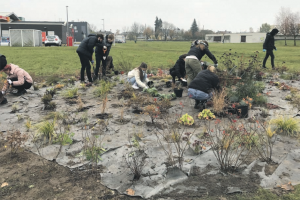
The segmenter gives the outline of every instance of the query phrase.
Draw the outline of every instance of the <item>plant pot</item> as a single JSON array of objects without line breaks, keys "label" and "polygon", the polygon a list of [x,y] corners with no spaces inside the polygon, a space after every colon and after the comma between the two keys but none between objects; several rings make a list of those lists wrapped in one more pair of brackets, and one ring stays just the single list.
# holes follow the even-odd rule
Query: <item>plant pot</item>
[{"label": "plant pot", "polygon": [[187,87],[187,82],[185,81],[181,81],[182,88],[183,87]]},{"label": "plant pot", "polygon": [[119,71],[114,71],[114,74],[117,75],[119,74]]},{"label": "plant pot", "polygon": [[120,71],[121,74],[123,75],[125,72],[124,71]]},{"label": "plant pot", "polygon": [[249,108],[247,104],[246,106],[238,106],[237,109],[237,115],[241,117],[242,118],[247,118],[248,116],[248,112]]},{"label": "plant pot", "polygon": [[166,87],[169,88],[172,86],[172,82],[171,81],[167,81],[166,83]]},{"label": "plant pot", "polygon": [[174,94],[175,92],[176,97],[182,97],[183,89],[174,89]]},{"label": "plant pot", "polygon": [[149,88],[152,88],[154,86],[154,82],[153,81],[149,81],[147,84]]}]

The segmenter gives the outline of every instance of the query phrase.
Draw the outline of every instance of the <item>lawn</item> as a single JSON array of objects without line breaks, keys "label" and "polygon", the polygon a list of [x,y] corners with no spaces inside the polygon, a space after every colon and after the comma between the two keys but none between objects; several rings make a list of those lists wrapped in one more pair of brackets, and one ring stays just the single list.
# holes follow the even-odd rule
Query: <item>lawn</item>
[{"label": "lawn", "polygon": [[[77,47],[26,47],[22,48],[16,47],[0,47],[0,53],[6,55],[8,62],[16,64],[30,72],[40,76],[47,76],[52,74],[63,75],[72,75],[80,70],[80,62],[76,51]],[[143,62],[147,63],[149,67],[167,69],[173,66],[177,59],[180,55],[188,52],[190,46],[190,42],[175,42],[154,41],[150,42],[142,41],[135,43],[132,41],[122,44],[117,44],[113,46],[110,53],[113,57],[116,68],[122,60],[131,60],[133,68]],[[244,55],[244,57],[248,57],[256,51],[259,51],[259,58],[263,60],[262,43],[248,44],[230,44],[210,43],[210,51],[219,59],[222,54],[230,49],[240,55]],[[276,42],[277,51],[274,51],[276,65],[280,65],[282,62],[286,62],[285,65],[290,69],[297,69],[300,52],[300,46],[293,46],[293,41],[288,41],[288,46],[284,46],[284,41]],[[270,67],[270,60],[268,60],[267,67]],[[204,60],[211,62],[209,58],[204,58]]]}]

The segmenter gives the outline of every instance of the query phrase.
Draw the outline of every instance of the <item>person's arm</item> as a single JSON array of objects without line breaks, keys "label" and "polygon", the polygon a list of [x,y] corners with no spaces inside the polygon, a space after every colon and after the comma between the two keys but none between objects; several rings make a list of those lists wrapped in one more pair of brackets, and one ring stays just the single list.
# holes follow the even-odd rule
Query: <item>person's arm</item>
[{"label": "person's arm", "polygon": [[138,86],[143,88],[147,87],[146,84],[141,81],[140,78],[139,70],[135,70],[134,73],[136,82],[138,85]]},{"label": "person's arm", "polygon": [[25,79],[24,71],[23,69],[19,69],[16,73],[15,71],[16,75],[17,73],[18,81],[13,81],[12,84],[14,86],[19,86],[24,85]]},{"label": "person's arm", "polygon": [[214,55],[210,52],[208,48],[204,48],[206,49],[204,50],[206,55],[215,63],[213,64],[217,64],[218,63]]},{"label": "person's arm", "polygon": [[174,68],[176,75],[179,79],[183,78],[181,74],[180,73],[180,65],[177,61],[174,67]]}]

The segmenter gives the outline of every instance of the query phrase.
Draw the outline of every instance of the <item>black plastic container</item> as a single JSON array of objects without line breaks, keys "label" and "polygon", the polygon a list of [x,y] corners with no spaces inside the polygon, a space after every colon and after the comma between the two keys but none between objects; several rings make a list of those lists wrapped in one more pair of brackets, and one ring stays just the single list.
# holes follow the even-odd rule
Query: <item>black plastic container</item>
[{"label": "black plastic container", "polygon": [[183,89],[174,89],[174,94],[175,92],[176,97],[182,97]]},{"label": "black plastic container", "polygon": [[248,113],[249,109],[248,105],[244,105],[246,106],[238,106],[237,109],[237,115],[241,117],[242,118],[247,118],[248,117]]},{"label": "black plastic container", "polygon": [[114,71],[114,74],[117,75],[119,74],[119,71]]},{"label": "black plastic container", "polygon": [[171,81],[167,81],[166,84],[167,89],[168,88],[172,87],[172,82]]}]

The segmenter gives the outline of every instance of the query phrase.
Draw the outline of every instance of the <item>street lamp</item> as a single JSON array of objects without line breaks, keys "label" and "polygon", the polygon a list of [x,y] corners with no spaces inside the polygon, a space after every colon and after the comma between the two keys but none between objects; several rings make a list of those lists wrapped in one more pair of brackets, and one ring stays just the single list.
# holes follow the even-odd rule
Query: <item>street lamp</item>
[{"label": "street lamp", "polygon": [[66,6],[67,20],[67,36],[69,36],[69,32],[68,19],[68,6]]},{"label": "street lamp", "polygon": [[103,20],[103,31],[105,31],[104,26],[104,19],[100,19]]}]

